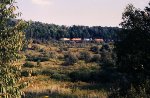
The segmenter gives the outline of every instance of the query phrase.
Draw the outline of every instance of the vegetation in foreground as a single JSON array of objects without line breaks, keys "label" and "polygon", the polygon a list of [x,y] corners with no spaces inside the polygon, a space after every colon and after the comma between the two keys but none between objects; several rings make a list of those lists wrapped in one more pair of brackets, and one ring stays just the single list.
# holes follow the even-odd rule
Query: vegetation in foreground
[{"label": "vegetation in foreground", "polygon": [[25,85],[19,81],[21,78],[21,65],[16,65],[15,63],[18,59],[20,56],[19,52],[20,52],[23,45],[24,34],[23,33],[24,28],[26,25],[22,20],[18,20],[15,24],[9,24],[9,20],[10,22],[11,18],[15,18],[19,16],[21,14],[19,13],[15,13],[17,8],[15,5],[15,0],[1,0],[0,3],[0,97],[3,98],[21,98],[22,93],[21,90]]}]

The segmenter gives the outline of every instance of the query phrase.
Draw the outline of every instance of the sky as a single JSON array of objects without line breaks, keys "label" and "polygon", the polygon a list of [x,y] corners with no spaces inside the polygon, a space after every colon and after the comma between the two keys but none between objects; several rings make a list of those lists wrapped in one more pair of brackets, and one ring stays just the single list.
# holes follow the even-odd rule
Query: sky
[{"label": "sky", "polygon": [[144,9],[144,7],[148,5],[149,0],[16,0],[19,7],[19,10],[22,14],[21,18],[25,20],[29,20],[38,21],[46,23],[51,23],[59,25],[68,25],[66,26],[77,25],[96,26],[119,26],[119,25],[122,20],[121,21],[122,14],[126,5],[131,3],[137,8]]}]

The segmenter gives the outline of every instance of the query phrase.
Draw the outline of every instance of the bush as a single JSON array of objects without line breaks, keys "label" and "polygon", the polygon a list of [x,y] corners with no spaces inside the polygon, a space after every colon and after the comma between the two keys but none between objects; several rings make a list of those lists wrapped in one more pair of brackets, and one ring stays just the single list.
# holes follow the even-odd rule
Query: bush
[{"label": "bush", "polygon": [[28,71],[22,71],[21,74],[21,76],[28,77],[30,76],[30,72]]},{"label": "bush", "polygon": [[115,57],[113,57],[113,53],[105,50],[102,52],[101,53],[101,61],[102,65],[110,66],[114,66],[116,61],[115,62]]},{"label": "bush", "polygon": [[71,75],[69,75],[71,79],[73,82],[76,81],[82,81],[86,82],[92,80],[90,78],[90,74],[87,70],[85,71],[75,71],[71,73],[69,74]]},{"label": "bush", "polygon": [[58,80],[70,80],[70,79],[67,75],[63,74],[60,74],[57,70],[53,70],[49,69],[50,70],[45,69],[47,70],[43,70],[41,74],[44,75],[50,76],[52,78]]},{"label": "bush", "polygon": [[51,77],[51,78],[61,81],[59,80],[64,81],[70,80],[70,79],[67,75],[58,73],[54,73]]},{"label": "bush", "polygon": [[44,55],[46,57],[54,59],[57,58],[57,53],[55,52],[45,52]]},{"label": "bush", "polygon": [[101,60],[101,55],[100,54],[96,54],[92,57],[91,61],[94,62],[100,62]]},{"label": "bush", "polygon": [[101,49],[99,50],[102,51],[109,51],[110,53],[111,50],[109,44],[103,44]]},{"label": "bush", "polygon": [[33,61],[35,62],[42,61],[40,62],[49,61],[49,58],[47,57],[37,57],[31,56],[33,57],[29,57],[28,56],[27,61]]},{"label": "bush", "polygon": [[75,82],[76,81],[90,82],[97,80],[99,80],[96,78],[100,78],[98,76],[98,74],[96,70],[86,69],[81,68],[81,69],[70,73],[69,76],[71,79],[71,81]]},{"label": "bush", "polygon": [[39,60],[38,59],[37,64],[38,67],[41,66],[41,61]]},{"label": "bush", "polygon": [[32,45],[31,49],[34,50],[39,51],[40,49],[41,48],[37,45]]},{"label": "bush", "polygon": [[52,76],[55,72],[56,73],[55,71],[50,69],[47,69],[42,71],[42,75]]},{"label": "bush", "polygon": [[27,63],[23,64],[23,67],[26,67],[33,68],[35,65],[29,62],[25,62]]},{"label": "bush", "polygon": [[76,63],[77,63],[78,59],[76,56],[76,55],[70,53],[65,55],[64,54],[65,63],[63,64],[68,65],[72,65]]},{"label": "bush", "polygon": [[31,76],[36,76],[41,75],[41,71],[39,70],[35,70],[37,71],[32,71]]},{"label": "bush", "polygon": [[136,86],[130,85],[131,86],[127,89],[125,89],[120,86],[118,88],[122,88],[118,90],[117,88],[114,89],[112,89],[114,90],[110,92],[112,92],[109,96],[109,98],[124,98],[126,95],[126,98],[149,98],[150,94],[149,90],[150,92],[150,84],[149,79],[147,82],[147,79],[145,84],[145,82],[141,85],[134,85]]},{"label": "bush", "polygon": [[34,39],[33,42],[35,44],[42,44],[42,41],[40,40]]},{"label": "bush", "polygon": [[79,57],[79,59],[84,60],[86,62],[90,62],[91,60],[91,54],[89,52],[83,51],[85,52],[80,52]]},{"label": "bush", "polygon": [[64,55],[59,55],[57,58],[60,60],[64,60]]},{"label": "bush", "polygon": [[99,52],[99,47],[97,46],[92,46],[90,49],[90,51],[97,53]]},{"label": "bush", "polygon": [[61,46],[58,51],[59,53],[60,51],[60,53],[64,51],[68,51],[70,49],[67,47]]},{"label": "bush", "polygon": [[68,51],[70,49],[67,47],[61,47],[60,50],[64,51]]},{"label": "bush", "polygon": [[39,52],[43,52],[47,51],[43,48],[39,49]]}]

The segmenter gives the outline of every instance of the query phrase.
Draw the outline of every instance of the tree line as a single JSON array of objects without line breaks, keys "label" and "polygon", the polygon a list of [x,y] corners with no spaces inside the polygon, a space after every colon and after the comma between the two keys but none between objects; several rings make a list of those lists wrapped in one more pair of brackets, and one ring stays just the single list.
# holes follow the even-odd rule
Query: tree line
[{"label": "tree line", "polygon": [[76,38],[83,38],[81,39],[88,38],[92,38],[92,39],[96,38],[100,38],[106,40],[104,41],[112,40],[116,40],[117,38],[117,32],[121,31],[120,30],[120,28],[116,27],[107,27],[95,26],[91,27],[87,26],[77,26],[75,25],[71,26],[67,26],[63,25],[61,26],[53,24],[49,24],[40,22],[37,22],[31,21],[30,24],[26,30],[25,29],[26,34],[26,38],[28,39],[32,39],[49,40],[53,39],[56,40],[60,40],[62,38],[71,38],[69,39]]}]

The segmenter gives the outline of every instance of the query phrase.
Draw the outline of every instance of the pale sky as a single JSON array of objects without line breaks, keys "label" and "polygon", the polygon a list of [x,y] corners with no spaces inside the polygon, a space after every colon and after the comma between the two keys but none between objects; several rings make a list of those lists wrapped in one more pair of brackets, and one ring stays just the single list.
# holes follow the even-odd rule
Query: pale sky
[{"label": "pale sky", "polygon": [[18,2],[19,10],[22,14],[21,18],[28,20],[38,21],[48,23],[52,23],[60,25],[68,25],[66,26],[77,25],[96,26],[118,26],[121,21],[122,13],[127,4],[132,3],[135,7],[143,9],[144,7],[148,5],[148,3],[150,0],[15,0]]}]

